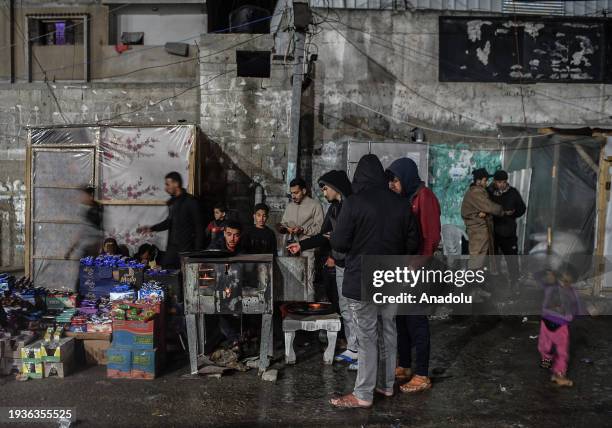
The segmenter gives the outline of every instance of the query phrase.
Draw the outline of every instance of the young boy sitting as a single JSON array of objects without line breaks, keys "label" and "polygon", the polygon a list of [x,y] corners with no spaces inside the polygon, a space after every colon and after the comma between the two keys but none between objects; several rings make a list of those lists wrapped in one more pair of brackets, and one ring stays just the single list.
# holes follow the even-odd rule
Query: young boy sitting
[{"label": "young boy sitting", "polygon": [[577,277],[570,268],[565,268],[558,279],[557,274],[551,270],[547,270],[539,279],[544,288],[544,298],[542,308],[542,316],[538,343],[538,347],[541,357],[541,367],[552,371],[551,381],[560,386],[572,386],[573,382],[566,376],[569,357],[569,346],[570,342],[569,325],[579,313],[579,303],[578,296],[572,285]]},{"label": "young boy sitting", "polygon": [[269,213],[269,207],[262,203],[255,205],[253,217],[255,223],[247,229],[246,233],[242,239],[245,251],[250,254],[277,254],[277,245],[276,236],[273,230],[266,226]]}]

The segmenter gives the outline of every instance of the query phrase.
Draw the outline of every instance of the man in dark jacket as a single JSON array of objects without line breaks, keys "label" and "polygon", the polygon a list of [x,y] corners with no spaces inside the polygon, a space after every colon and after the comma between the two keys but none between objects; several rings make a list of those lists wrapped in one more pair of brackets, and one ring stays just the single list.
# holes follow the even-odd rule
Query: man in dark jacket
[{"label": "man in dark jacket", "polygon": [[508,267],[510,286],[518,292],[518,274],[519,270],[518,261],[518,240],[516,230],[516,219],[524,215],[526,211],[526,207],[522,198],[517,189],[509,185],[507,171],[499,170],[494,174],[493,183],[487,188],[492,201],[502,206],[506,216],[493,216],[494,228],[494,250],[496,255],[505,255],[506,261]]},{"label": "man in dark jacket", "polygon": [[[387,304],[376,305],[361,294],[361,263],[363,255],[405,255],[416,254],[420,245],[418,226],[411,212],[409,201],[391,192],[388,188],[388,182],[380,161],[375,155],[369,154],[361,158],[356,169],[352,186],[353,193],[344,203],[336,227],[331,234],[330,242],[334,250],[346,253],[345,274],[342,289],[343,295],[349,299],[349,305],[357,319],[357,333],[360,350],[357,376],[353,393],[330,400],[331,404],[336,407],[371,407],[374,389],[387,396],[393,395],[397,348],[395,316],[395,306]],[[384,352],[381,352],[381,367],[384,371],[381,384],[377,384],[378,348],[378,316],[381,316]]]},{"label": "man in dark jacket", "polygon": [[[318,181],[319,185],[323,192],[325,197],[331,204],[326,213],[320,233],[314,236],[288,246],[288,250],[293,254],[310,249],[328,246],[330,233],[335,229],[342,207],[343,201],[352,194],[351,184],[345,171],[337,170],[332,170],[321,176]],[[347,298],[342,295],[342,286],[345,268],[345,254],[332,249],[331,261],[335,266],[335,274],[338,293],[338,302],[343,323],[347,346],[346,350],[335,357],[335,361],[344,361],[354,365],[357,361],[358,353],[358,342],[356,332],[355,320],[349,307]]]},{"label": "man in dark jacket", "polygon": [[196,198],[186,192],[182,185],[182,178],[178,172],[169,172],[165,178],[165,190],[172,197],[168,200],[169,214],[165,221],[152,226],[146,226],[136,229],[140,233],[148,233],[168,230],[168,239],[166,252],[162,261],[162,266],[169,268],[178,268],[180,263],[179,253],[197,250],[203,248],[204,232],[199,204]]}]

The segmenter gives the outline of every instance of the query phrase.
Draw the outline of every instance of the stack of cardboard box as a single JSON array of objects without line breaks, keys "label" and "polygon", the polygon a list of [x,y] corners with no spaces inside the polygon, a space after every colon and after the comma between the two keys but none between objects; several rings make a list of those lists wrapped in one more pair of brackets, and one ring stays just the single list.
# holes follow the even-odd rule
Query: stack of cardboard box
[{"label": "stack of cardboard box", "polygon": [[140,303],[122,302],[119,306],[137,310],[141,313],[147,312],[155,314],[149,319],[144,320],[134,319],[113,319],[113,338],[111,347],[107,351],[107,376],[113,378],[154,379],[157,375],[162,359],[165,354],[165,332],[163,326],[163,303]]},{"label": "stack of cardboard box", "polygon": [[23,347],[33,342],[35,338],[34,333],[29,331],[23,331],[16,335],[0,332],[0,375],[6,376],[19,373],[22,367],[21,351]]},{"label": "stack of cardboard box", "polygon": [[21,352],[21,373],[31,378],[39,379],[45,377],[51,377],[56,376],[62,378],[68,375],[74,369],[74,338],[66,337],[68,338],[57,338],[45,339],[37,341],[22,347]]}]

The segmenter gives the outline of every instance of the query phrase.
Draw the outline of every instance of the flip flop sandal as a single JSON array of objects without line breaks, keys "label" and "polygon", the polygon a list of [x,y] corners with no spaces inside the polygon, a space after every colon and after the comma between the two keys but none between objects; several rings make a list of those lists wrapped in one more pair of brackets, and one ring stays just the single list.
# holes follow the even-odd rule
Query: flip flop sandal
[{"label": "flip flop sandal", "polygon": [[375,392],[379,394],[389,398],[394,396],[394,392],[390,391],[392,392],[386,390],[382,388],[375,388]]},{"label": "flip flop sandal", "polygon": [[395,370],[395,378],[400,381],[405,381],[405,382],[409,381],[412,376],[412,370],[410,369],[405,368],[401,367],[397,367]]},{"label": "flip flop sandal", "polygon": [[350,394],[342,396],[335,398],[333,398],[329,401],[332,406],[336,408],[360,408],[367,409],[372,407],[372,402],[369,402],[369,404],[360,404],[357,398],[354,394]]},{"label": "flip flop sandal", "polygon": [[424,376],[415,375],[409,382],[404,384],[400,386],[400,391],[404,393],[410,393],[423,391],[428,389],[432,387],[430,379]]}]

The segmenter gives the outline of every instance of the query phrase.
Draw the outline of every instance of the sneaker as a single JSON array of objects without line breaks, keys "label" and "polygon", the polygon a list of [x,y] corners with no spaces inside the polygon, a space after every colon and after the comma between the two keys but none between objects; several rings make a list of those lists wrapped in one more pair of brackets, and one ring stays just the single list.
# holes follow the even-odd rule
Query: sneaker
[{"label": "sneaker", "polygon": [[339,362],[343,362],[352,363],[356,362],[358,357],[358,352],[354,351],[348,349],[343,352],[335,356],[334,361]]},{"label": "sneaker", "polygon": [[552,375],[551,380],[553,382],[559,386],[565,386],[569,387],[573,386],[573,381],[572,381],[566,377],[566,375],[561,373],[557,373]]},{"label": "sneaker", "polygon": [[552,366],[552,360],[550,359],[542,359],[540,363],[540,367],[544,369],[550,369]]},{"label": "sneaker", "polygon": [[352,363],[348,366],[348,370],[351,371],[357,371],[358,369],[358,361]]}]

